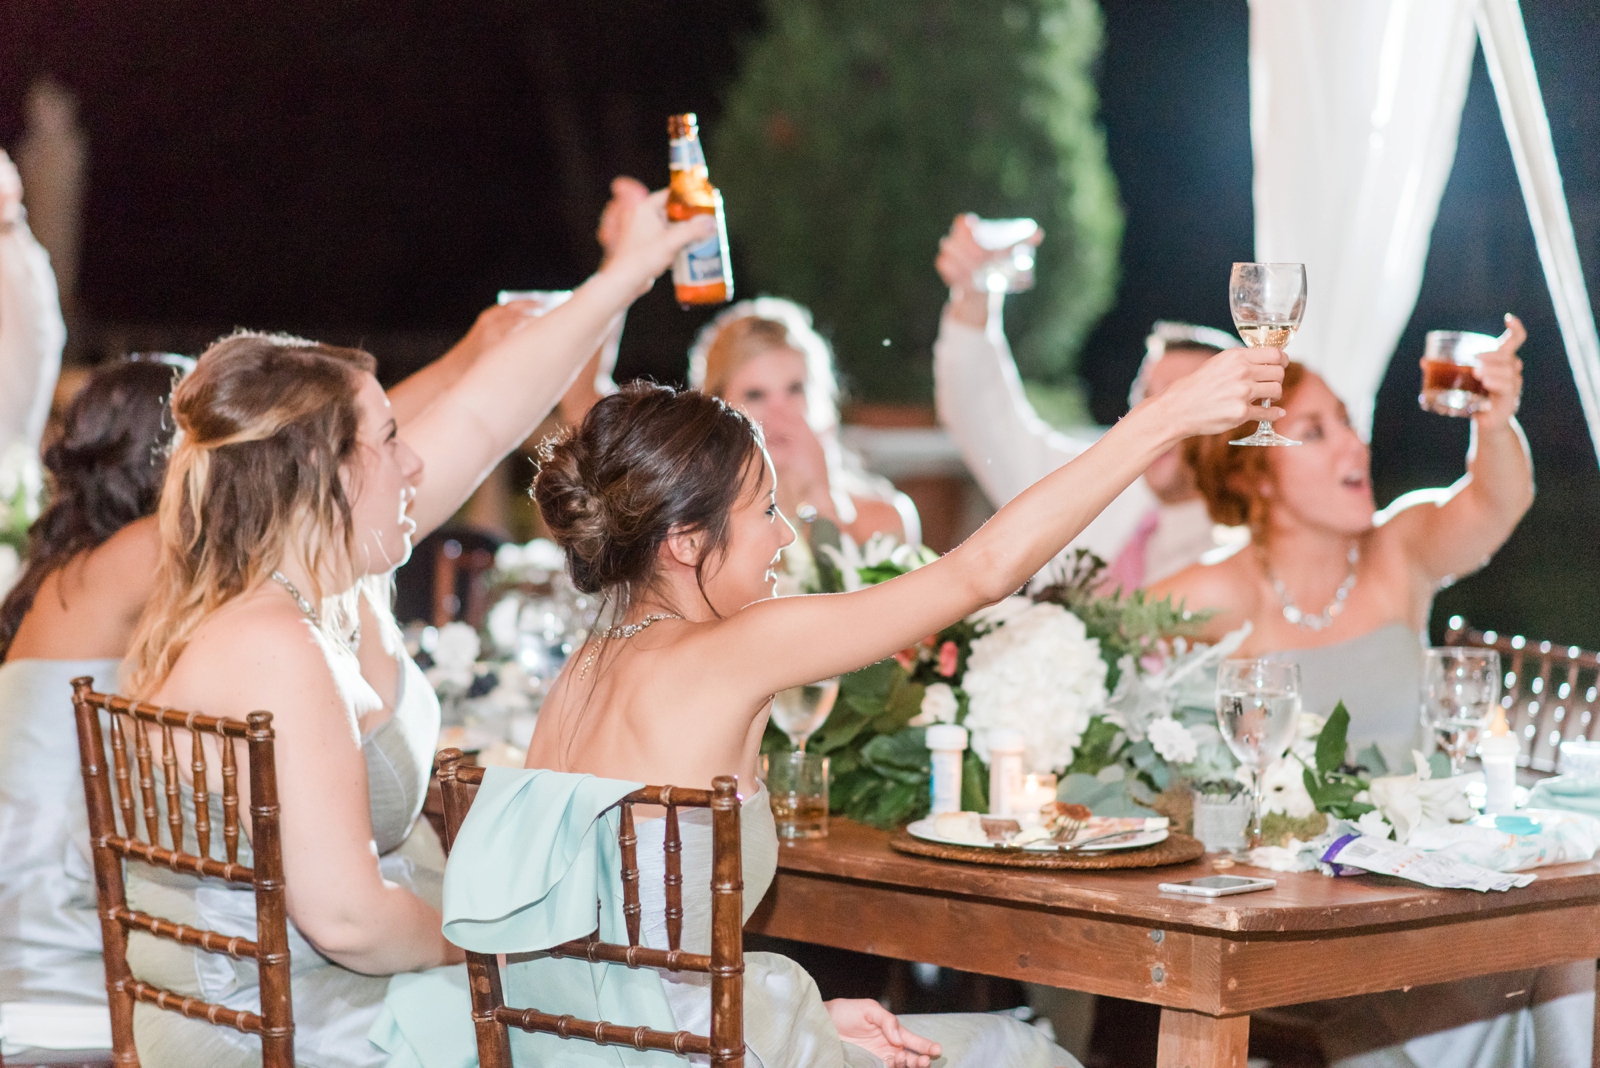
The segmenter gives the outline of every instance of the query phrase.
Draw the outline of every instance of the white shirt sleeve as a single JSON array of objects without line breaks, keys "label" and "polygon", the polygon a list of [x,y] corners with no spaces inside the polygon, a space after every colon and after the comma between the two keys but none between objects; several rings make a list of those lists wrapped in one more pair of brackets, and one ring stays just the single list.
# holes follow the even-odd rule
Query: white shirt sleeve
[{"label": "white shirt sleeve", "polygon": [[[994,504],[1000,506],[1043,477],[1079,455],[1103,435],[1103,428],[1091,428],[1079,434],[1062,433],[1044,422],[1029,403],[1002,329],[996,323],[982,331],[945,315],[934,348],[935,395],[939,421],[952,436],[975,480]],[[1076,548],[1087,548],[1107,561],[1115,559],[1141,519],[1158,502],[1141,477],[1122,493],[1066,548],[1066,557]]]},{"label": "white shirt sleeve", "polygon": [[39,244],[23,221],[6,233],[0,233],[0,384],[0,453],[18,442],[36,451],[48,419],[66,335],[56,283],[47,252]]}]

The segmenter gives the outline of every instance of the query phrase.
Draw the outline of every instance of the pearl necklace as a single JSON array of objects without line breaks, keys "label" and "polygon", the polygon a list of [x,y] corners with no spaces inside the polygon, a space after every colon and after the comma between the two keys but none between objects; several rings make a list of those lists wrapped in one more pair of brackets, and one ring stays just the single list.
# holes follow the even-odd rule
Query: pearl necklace
[{"label": "pearl necklace", "polygon": [[[322,626],[319,613],[307,598],[279,570],[273,570],[269,577],[286,589],[304,615],[320,630]],[[354,631],[347,642],[353,652],[359,647],[361,632],[360,624],[358,620]]]},{"label": "pearl necklace", "polygon": [[599,633],[592,649],[586,656],[579,675],[580,680],[586,677],[596,658],[603,642],[610,639],[626,640],[649,628],[656,622],[671,619],[682,619],[682,616],[674,613],[657,613],[648,615],[633,623],[607,627]]},{"label": "pearl necklace", "polygon": [[1347,554],[1348,574],[1335,592],[1333,599],[1319,614],[1309,614],[1297,606],[1285,585],[1273,572],[1264,552],[1262,558],[1264,570],[1279,599],[1283,616],[1289,623],[1316,632],[1329,627],[1342,612],[1348,597],[1357,583],[1357,567],[1360,557],[1359,544],[1352,544]]}]

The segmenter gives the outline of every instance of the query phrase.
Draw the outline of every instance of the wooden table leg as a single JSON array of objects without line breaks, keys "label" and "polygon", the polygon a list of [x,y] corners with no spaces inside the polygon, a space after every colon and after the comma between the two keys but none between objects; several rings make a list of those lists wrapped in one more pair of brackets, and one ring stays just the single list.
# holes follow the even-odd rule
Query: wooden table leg
[{"label": "wooden table leg", "polygon": [[1158,1068],[1245,1068],[1247,1059],[1249,1016],[1215,1017],[1185,1010],[1162,1008],[1158,1052]]}]

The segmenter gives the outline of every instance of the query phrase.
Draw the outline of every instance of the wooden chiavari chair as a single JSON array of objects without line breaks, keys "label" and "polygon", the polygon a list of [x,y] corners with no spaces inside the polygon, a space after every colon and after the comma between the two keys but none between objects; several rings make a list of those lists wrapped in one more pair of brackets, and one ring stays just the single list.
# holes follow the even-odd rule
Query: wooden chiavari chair
[{"label": "wooden chiavari chair", "polygon": [[465,550],[460,541],[452,538],[442,544],[434,559],[434,589],[433,626],[440,627],[458,619],[480,627],[488,611],[487,594],[484,577],[494,567],[494,553],[482,548]]},{"label": "wooden chiavari chair", "polygon": [[1600,738],[1594,724],[1600,701],[1600,656],[1575,646],[1559,647],[1548,641],[1533,642],[1520,635],[1503,635],[1469,628],[1460,616],[1450,617],[1445,644],[1498,650],[1504,674],[1502,702],[1510,728],[1521,737],[1525,750],[1518,763],[1542,774],[1557,770],[1561,741],[1583,738]]},{"label": "wooden chiavari chair", "polygon": [[[714,1068],[744,1068],[742,894],[740,810],[736,778],[719,775],[710,791],[648,785],[619,800],[624,915],[629,945],[602,942],[597,934],[550,948],[550,955],[663,970],[701,972],[710,974],[711,1017],[709,1037],[686,1031],[669,1032],[544,1013],[535,1008],[519,1009],[505,1006],[496,955],[466,952],[480,1065],[484,1068],[512,1068],[508,1026],[606,1045],[630,1045],[637,1049],[708,1055]],[[682,876],[678,808],[710,808],[713,822],[712,942],[710,955],[687,953],[680,948],[683,920]],[[665,806],[665,904],[668,950],[658,950],[640,945],[641,907],[633,805]],[[444,797],[447,854],[452,847],[483,778],[484,768],[467,764],[461,750],[447,748],[438,755],[438,774]]]},{"label": "wooden chiavari chair", "polygon": [[[254,711],[244,722],[149,706],[92,691],[92,678],[72,680],[103,942],[113,1039],[113,1063],[122,1068],[140,1068],[133,1033],[134,1004],[140,1002],[260,1037],[263,1068],[294,1068],[290,964],[271,713]],[[125,861],[254,887],[258,929],[255,940],[198,929],[128,908],[122,865]],[[136,930],[216,954],[256,961],[259,971],[260,1013],[235,1010],[153,986],[133,977],[127,960],[128,934]],[[185,826],[174,733],[189,731],[195,833],[199,854],[185,852]],[[212,833],[205,737],[210,736],[220,752],[224,861],[211,857]],[[244,739],[251,796],[249,842],[254,855],[253,867],[238,863],[240,824],[236,741]],[[155,780],[155,761],[160,759],[166,810],[163,821]],[[156,754],[151,743],[152,728],[159,733],[161,753]],[[111,767],[107,766],[106,734],[110,741]],[[163,822],[170,847],[162,845]],[[103,732],[100,712],[108,714]]]}]

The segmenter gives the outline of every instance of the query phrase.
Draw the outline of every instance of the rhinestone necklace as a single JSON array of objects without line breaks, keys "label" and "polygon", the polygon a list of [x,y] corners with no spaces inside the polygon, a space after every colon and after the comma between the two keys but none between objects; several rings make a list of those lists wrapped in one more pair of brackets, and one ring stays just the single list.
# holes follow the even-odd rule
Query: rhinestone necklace
[{"label": "rhinestone necklace", "polygon": [[[319,613],[307,598],[278,570],[273,570],[269,577],[285,588],[305,616],[320,630],[322,625]],[[361,631],[359,619],[349,641],[349,646],[353,651],[359,647]]]},{"label": "rhinestone necklace", "polygon": [[1357,567],[1360,557],[1359,544],[1352,544],[1347,554],[1348,570],[1347,575],[1334,594],[1333,600],[1319,613],[1309,614],[1297,606],[1285,585],[1273,572],[1264,552],[1261,557],[1266,576],[1271,583],[1280,602],[1283,616],[1289,623],[1313,631],[1319,631],[1328,627],[1343,611],[1348,597],[1357,583]]},{"label": "rhinestone necklace", "polygon": [[648,615],[634,623],[610,626],[599,632],[593,648],[586,656],[580,671],[579,680],[585,678],[593,665],[603,642],[612,638],[624,640],[630,638],[647,629],[656,622],[669,619],[682,619],[683,617],[675,613],[658,613]]}]

